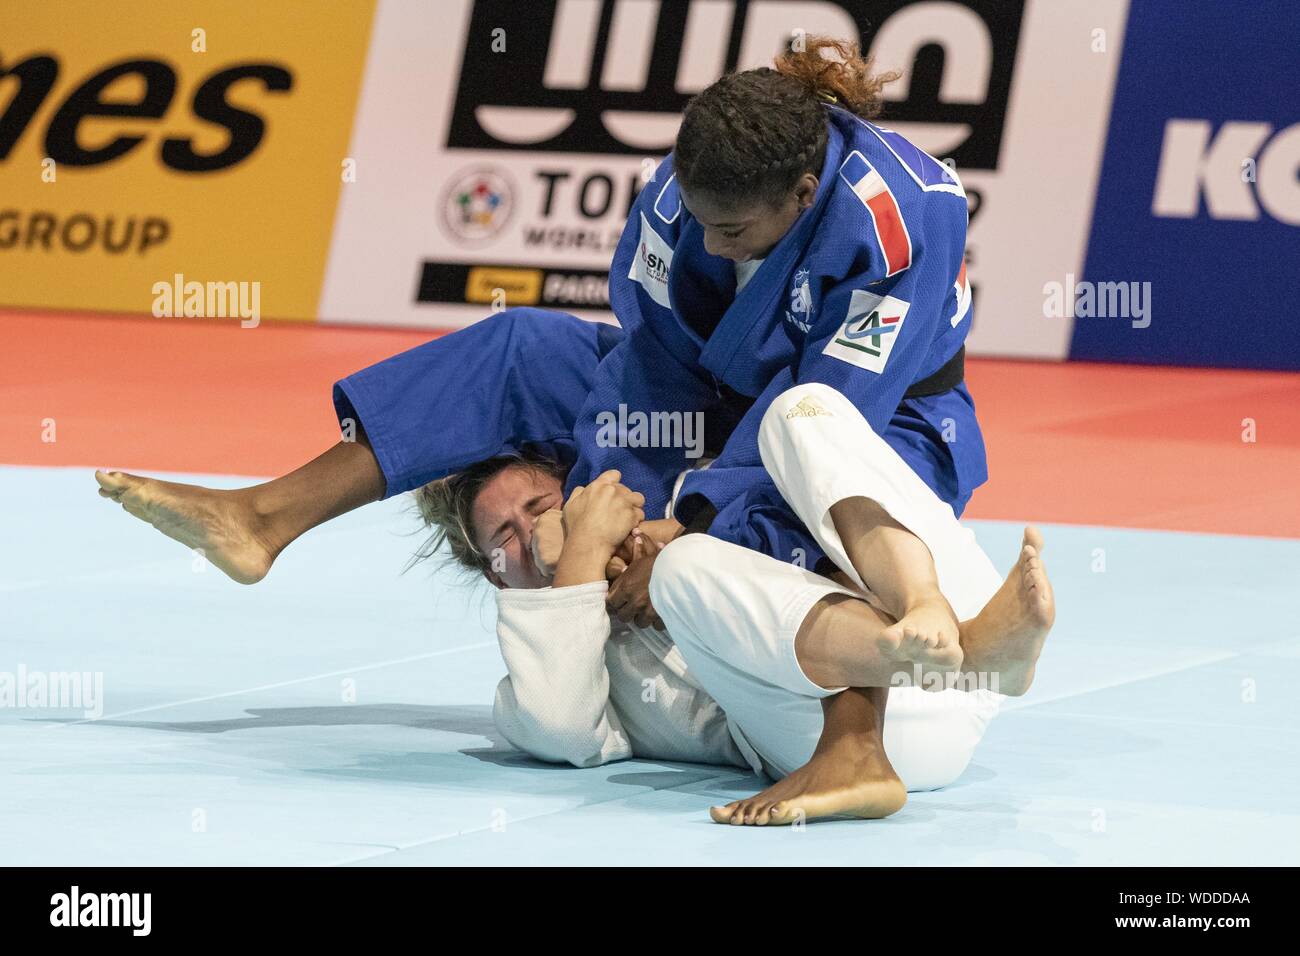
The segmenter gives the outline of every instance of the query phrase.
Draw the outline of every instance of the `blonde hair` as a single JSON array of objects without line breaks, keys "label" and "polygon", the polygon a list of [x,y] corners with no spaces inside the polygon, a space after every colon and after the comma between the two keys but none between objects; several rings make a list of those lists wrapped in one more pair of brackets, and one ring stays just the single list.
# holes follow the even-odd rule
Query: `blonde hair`
[{"label": "blonde hair", "polygon": [[568,469],[555,459],[533,450],[527,449],[520,452],[497,456],[475,463],[445,477],[429,482],[414,492],[415,504],[424,526],[433,530],[408,563],[408,568],[433,556],[446,545],[449,561],[463,569],[486,574],[491,568],[491,556],[480,549],[476,542],[478,528],[474,526],[473,511],[478,495],[489,481],[507,468],[522,467],[563,480]]}]

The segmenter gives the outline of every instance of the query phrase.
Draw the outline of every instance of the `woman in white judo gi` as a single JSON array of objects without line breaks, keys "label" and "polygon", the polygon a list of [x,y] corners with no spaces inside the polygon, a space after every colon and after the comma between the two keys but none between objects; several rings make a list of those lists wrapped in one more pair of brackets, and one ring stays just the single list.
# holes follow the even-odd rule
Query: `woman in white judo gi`
[{"label": "woman in white judo gi", "polygon": [[[650,590],[667,632],[620,623],[606,611],[606,567],[630,532],[643,524],[642,498],[608,473],[573,493],[563,507],[561,544],[554,524],[538,518],[560,498],[561,472],[545,463],[499,460],[432,483],[418,493],[423,512],[463,565],[481,570],[498,586],[498,635],[509,674],[499,684],[493,714],[509,742],[542,759],[586,767],[634,756],[748,766],[779,781],[754,798],[711,809],[716,822],[766,825],[837,814],[879,818],[901,809],[908,791],[941,788],[960,776],[1003,696],[1025,693],[1054,614],[1052,592],[1039,555],[1041,540],[1031,528],[1012,572],[1003,580],[967,530],[842,395],[825,385],[809,384],[788,390],[768,410],[760,430],[763,461],[793,508],[845,573],[843,584],[701,533],[683,536],[666,545],[656,562]],[[859,534],[854,525],[880,526],[880,513],[928,548],[940,589],[961,622],[957,643],[936,643],[894,626],[856,570],[871,559],[871,532]],[[821,701],[839,693],[858,697],[838,727],[824,725]],[[539,529],[528,537],[518,532],[523,523]],[[549,549],[540,566],[529,557]]]}]

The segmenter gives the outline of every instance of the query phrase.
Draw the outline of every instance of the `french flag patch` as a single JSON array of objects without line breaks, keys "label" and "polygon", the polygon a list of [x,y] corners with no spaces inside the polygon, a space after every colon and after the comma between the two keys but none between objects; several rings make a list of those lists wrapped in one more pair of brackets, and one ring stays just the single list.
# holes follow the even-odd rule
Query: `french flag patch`
[{"label": "french flag patch", "polygon": [[897,201],[881,175],[856,149],[849,155],[839,169],[840,175],[866,207],[872,218],[879,245],[884,255],[887,269],[886,277],[892,276],[909,267],[913,248]]}]

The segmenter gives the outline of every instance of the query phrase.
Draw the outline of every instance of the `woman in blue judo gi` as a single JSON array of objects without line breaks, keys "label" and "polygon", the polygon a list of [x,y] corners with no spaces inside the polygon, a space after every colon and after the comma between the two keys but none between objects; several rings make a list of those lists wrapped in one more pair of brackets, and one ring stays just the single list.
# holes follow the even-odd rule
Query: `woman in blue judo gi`
[{"label": "woman in blue judo gi", "polygon": [[[778,56],[774,67],[725,76],[688,103],[674,149],[635,201],[611,267],[611,303],[628,336],[603,360],[575,430],[579,456],[567,479],[571,488],[615,467],[627,485],[645,494],[648,515],[665,506],[685,462],[682,449],[609,439],[601,424],[619,407],[706,417],[706,432],[725,437],[711,466],[687,473],[674,500],[673,534],[699,530],[784,560],[825,566],[825,555],[772,483],[758,452],[758,428],[772,400],[795,385],[825,383],[846,397],[885,441],[957,515],[987,475],[983,441],[961,370],[972,305],[963,261],[969,208],[957,174],[895,133],[873,123],[887,77],[873,75],[854,44],[810,37],[803,50]],[[957,620],[938,588],[932,557],[921,540],[868,500],[838,505],[824,516],[846,543],[853,566],[902,634],[947,646],[957,641]],[[848,786],[847,767],[864,776],[880,772],[879,748],[859,731],[882,719],[886,689],[859,689],[826,699],[826,752],[770,789],[781,797]],[[654,622],[649,590],[655,554],[635,560],[611,586],[608,602],[623,621]],[[732,808],[748,817],[753,803]]]},{"label": "woman in blue judo gi", "polygon": [[[681,447],[631,447],[635,442],[601,440],[602,413],[627,408],[704,414],[708,434],[725,437],[710,468],[687,475],[674,517],[681,524],[786,560],[804,559],[812,567],[823,557],[809,533],[791,515],[760,466],[756,427],[772,398],[798,382],[824,382],[850,398],[872,426],[958,515],[987,474],[982,437],[962,374],[963,343],[970,324],[970,297],[963,264],[968,205],[956,174],[897,135],[864,119],[879,109],[881,85],[847,43],[809,39],[806,52],[778,57],[776,68],[725,76],[687,105],[675,148],[637,199],[612,264],[611,302],[628,337],[604,361],[577,424],[578,460],[569,482],[584,483],[607,468],[619,468],[626,484],[646,493],[648,514],[662,508],[685,461]],[[643,574],[625,578],[624,591],[649,577]]]}]

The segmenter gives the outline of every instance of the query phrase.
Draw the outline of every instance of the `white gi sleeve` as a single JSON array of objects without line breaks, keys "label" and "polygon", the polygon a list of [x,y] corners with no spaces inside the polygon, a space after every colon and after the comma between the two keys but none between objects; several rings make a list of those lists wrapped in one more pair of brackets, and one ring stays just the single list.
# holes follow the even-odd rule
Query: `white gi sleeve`
[{"label": "white gi sleeve", "polygon": [[498,729],[511,744],[539,759],[589,768],[633,756],[631,745],[620,719],[610,703],[610,680],[605,661],[605,647],[610,635],[610,623],[605,603],[608,582],[600,581],[574,586],[531,590],[505,589],[498,591],[498,639],[509,674],[498,684],[493,715]]}]

